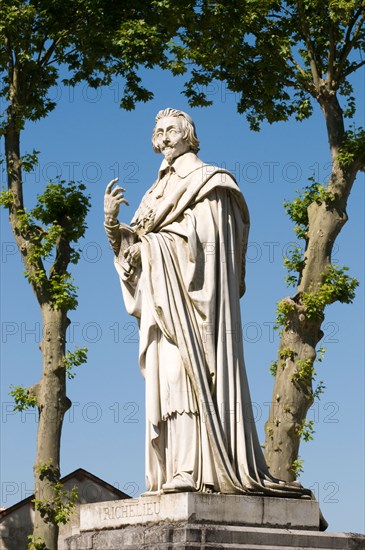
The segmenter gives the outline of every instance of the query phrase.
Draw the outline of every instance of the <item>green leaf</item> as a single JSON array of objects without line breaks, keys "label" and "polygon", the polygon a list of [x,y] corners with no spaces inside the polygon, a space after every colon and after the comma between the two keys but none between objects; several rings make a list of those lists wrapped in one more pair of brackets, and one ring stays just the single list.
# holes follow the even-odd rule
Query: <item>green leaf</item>
[{"label": "green leaf", "polygon": [[304,460],[302,459],[298,459],[293,461],[291,466],[290,471],[294,474],[295,478],[296,478],[300,477],[301,473],[305,472],[304,471],[303,464],[304,464]]},{"label": "green leaf", "polygon": [[18,411],[20,412],[28,409],[37,406],[37,401],[36,396],[31,394],[29,391],[29,389],[19,385],[15,386],[11,385],[12,390],[8,394],[13,397],[15,402],[14,411]]},{"label": "green leaf", "polygon": [[313,436],[315,432],[314,427],[314,421],[305,419],[301,424],[296,430],[297,434],[301,437],[300,438],[307,442],[313,440],[314,438]]},{"label": "green leaf", "polygon": [[73,371],[74,367],[78,367],[87,362],[87,347],[81,348],[76,348],[74,352],[68,351],[64,359],[64,365],[66,369],[68,379],[72,379],[75,377],[75,373]]}]

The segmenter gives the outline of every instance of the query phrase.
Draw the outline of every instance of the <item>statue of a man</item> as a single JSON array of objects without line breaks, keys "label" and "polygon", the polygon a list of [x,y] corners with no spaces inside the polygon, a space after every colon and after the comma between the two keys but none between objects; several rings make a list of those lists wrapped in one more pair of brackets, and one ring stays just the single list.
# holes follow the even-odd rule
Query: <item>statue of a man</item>
[{"label": "statue of a man", "polygon": [[140,334],[139,362],[146,384],[146,474],[147,494],[158,492],[201,491],[232,493],[292,494],[302,491],[297,485],[288,485],[273,479],[269,474],[257,436],[244,364],[239,301],[244,292],[245,258],[249,226],[248,208],[238,186],[231,174],[220,168],[205,164],[197,157],[199,145],[193,121],[187,113],[169,108],[158,113],[152,139],[153,149],[164,156],[156,181],[147,192],[129,226],[116,220],[122,203],[127,204],[123,190],[113,179],[105,190],[105,228],[115,255],[115,267],[119,273],[126,310],[138,319]]}]

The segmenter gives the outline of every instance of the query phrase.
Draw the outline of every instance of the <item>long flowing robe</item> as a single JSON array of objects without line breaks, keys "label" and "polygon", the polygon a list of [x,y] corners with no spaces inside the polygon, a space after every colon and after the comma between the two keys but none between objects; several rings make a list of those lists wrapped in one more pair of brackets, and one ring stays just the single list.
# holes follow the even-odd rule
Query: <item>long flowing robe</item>
[{"label": "long flowing robe", "polygon": [[[161,338],[177,347],[193,394],[191,410],[196,406],[200,426],[197,489],[202,491],[206,485],[214,482],[214,490],[224,493],[256,492],[270,494],[283,494],[284,487],[271,478],[258,440],[245,368],[241,335],[240,298],[244,292],[245,256],[249,227],[249,216],[247,206],[236,182],[227,171],[203,163],[191,151],[176,160],[174,164],[178,180],[166,196],[153,201],[158,180],[146,194],[130,225],[141,247],[141,267],[133,278],[126,277],[124,251],[129,242],[123,244],[123,226],[120,252],[115,255],[115,265],[120,277],[125,304],[128,312],[138,318],[140,331],[139,363],[146,382],[146,477],[148,491],[160,490],[166,480],[163,427],[164,418],[161,392],[160,373],[164,358],[159,355]],[[285,486],[285,496],[298,493],[299,488]],[[166,166],[163,162],[161,172]]]}]

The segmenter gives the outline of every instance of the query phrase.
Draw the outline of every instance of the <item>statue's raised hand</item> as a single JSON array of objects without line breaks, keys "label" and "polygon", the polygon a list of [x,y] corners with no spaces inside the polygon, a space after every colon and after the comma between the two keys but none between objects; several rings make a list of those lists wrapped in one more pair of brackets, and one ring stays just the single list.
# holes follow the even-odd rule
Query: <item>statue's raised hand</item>
[{"label": "statue's raised hand", "polygon": [[107,222],[116,221],[118,216],[121,204],[129,205],[128,201],[124,197],[125,189],[119,186],[113,188],[114,184],[118,181],[118,178],[115,178],[107,185],[104,197],[104,210],[105,218]]}]

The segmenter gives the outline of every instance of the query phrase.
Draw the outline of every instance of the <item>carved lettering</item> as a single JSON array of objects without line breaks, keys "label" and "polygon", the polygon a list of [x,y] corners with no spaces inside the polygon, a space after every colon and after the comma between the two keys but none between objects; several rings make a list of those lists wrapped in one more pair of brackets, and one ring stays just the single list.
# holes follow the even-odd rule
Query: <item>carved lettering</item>
[{"label": "carved lettering", "polygon": [[158,515],[160,512],[160,501],[153,501],[151,502],[143,502],[131,504],[120,505],[113,507],[107,507],[103,508],[103,521],[111,520],[116,519],[125,519],[138,517]]}]

